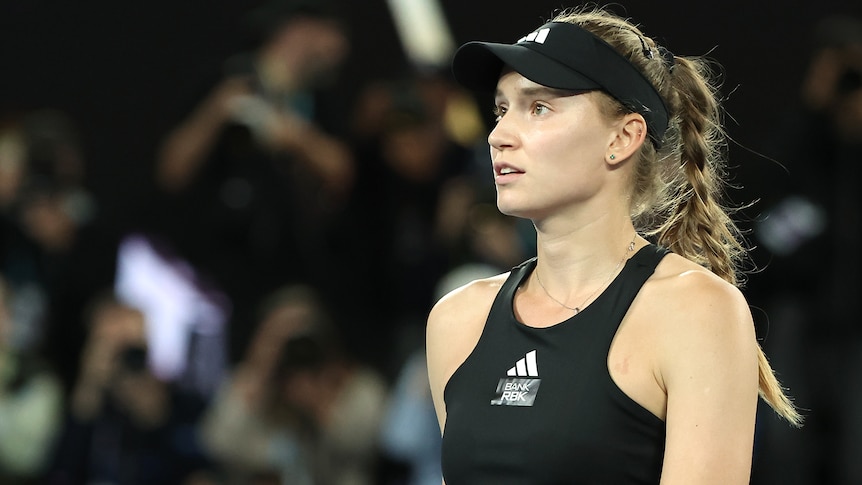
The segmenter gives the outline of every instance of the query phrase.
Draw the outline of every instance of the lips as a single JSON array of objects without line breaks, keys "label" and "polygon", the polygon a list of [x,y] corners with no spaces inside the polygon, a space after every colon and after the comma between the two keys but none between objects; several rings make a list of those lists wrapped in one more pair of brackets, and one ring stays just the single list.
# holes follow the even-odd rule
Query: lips
[{"label": "lips", "polygon": [[496,162],[493,165],[495,176],[499,177],[507,175],[524,173],[522,170],[506,163]]}]

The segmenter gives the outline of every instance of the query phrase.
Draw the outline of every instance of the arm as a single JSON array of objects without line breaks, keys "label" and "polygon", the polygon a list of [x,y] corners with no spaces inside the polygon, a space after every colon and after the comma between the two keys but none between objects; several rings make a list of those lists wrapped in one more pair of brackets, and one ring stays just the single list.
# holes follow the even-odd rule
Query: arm
[{"label": "arm", "polygon": [[426,354],[430,391],[441,434],[445,430],[446,413],[445,404],[443,400],[443,392],[450,376],[454,372],[452,358],[447,351],[446,343],[451,319],[449,315],[452,311],[449,307],[455,306],[445,298],[435,305],[429,315],[426,330]]},{"label": "arm", "polygon": [[479,339],[495,296],[508,274],[504,274],[495,277],[474,281],[451,292],[439,300],[432,309],[427,320],[426,335],[426,356],[431,394],[441,431],[445,429],[446,413],[443,392],[448,381],[457,368],[463,363],[472,351]]},{"label": "arm", "polygon": [[[452,291],[437,302],[432,309],[427,320],[426,335],[426,359],[431,395],[441,432],[445,431],[446,413],[443,393],[451,376],[470,354],[480,338],[486,320],[495,296],[508,275],[506,273],[494,277],[475,281]],[[444,478],[441,485],[446,485]]]},{"label": "arm", "polygon": [[758,363],[753,322],[746,301],[736,288],[703,271],[689,271],[675,278],[674,295],[685,294],[686,298],[674,298],[662,313],[661,319],[670,326],[664,329],[659,345],[657,378],[667,393],[666,444],[662,480],[662,485],[685,484],[748,484],[750,475],[755,418],[758,395]]},{"label": "arm", "polygon": [[299,117],[289,113],[279,113],[272,117],[265,130],[265,142],[275,150],[292,153],[323,181],[326,188],[334,194],[342,194],[348,190],[352,184],[354,172],[354,161],[351,153],[346,144],[337,138],[326,133],[313,123],[304,120]]},{"label": "arm", "polygon": [[336,479],[333,483],[346,481],[348,477],[363,477],[370,480],[379,451],[379,433],[385,401],[388,390],[382,377],[370,368],[359,365],[355,367],[338,387],[321,426],[321,443],[325,444],[326,454],[331,457],[336,457],[339,470],[335,473],[341,480]]},{"label": "arm", "polygon": [[225,80],[214,89],[182,123],[169,133],[159,150],[157,161],[157,181],[160,187],[169,191],[180,191],[190,184],[203,164],[210,151],[215,144],[222,129],[231,117],[231,105],[234,100],[250,91],[249,81],[245,78],[231,78]]},{"label": "arm", "polygon": [[87,422],[94,420],[101,412],[108,388],[116,370],[118,344],[113,340],[91,336],[84,349],[80,371],[71,393],[70,412],[76,421]]},{"label": "arm", "polygon": [[201,440],[206,450],[216,458],[232,466],[255,468],[268,467],[271,463],[271,449],[274,445],[277,433],[265,420],[262,401],[248,401],[244,387],[247,369],[239,368],[223,385],[200,421],[199,430]]}]

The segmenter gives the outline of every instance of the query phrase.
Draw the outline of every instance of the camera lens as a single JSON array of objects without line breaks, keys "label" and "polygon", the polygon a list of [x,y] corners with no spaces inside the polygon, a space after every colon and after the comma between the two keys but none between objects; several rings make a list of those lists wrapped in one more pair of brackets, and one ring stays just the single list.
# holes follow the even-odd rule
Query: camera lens
[{"label": "camera lens", "polygon": [[143,347],[127,347],[121,354],[121,361],[122,367],[126,370],[136,372],[144,371],[147,367],[147,350]]},{"label": "camera lens", "polygon": [[845,70],[838,82],[838,92],[842,94],[847,94],[862,88],[862,71],[853,68]]}]

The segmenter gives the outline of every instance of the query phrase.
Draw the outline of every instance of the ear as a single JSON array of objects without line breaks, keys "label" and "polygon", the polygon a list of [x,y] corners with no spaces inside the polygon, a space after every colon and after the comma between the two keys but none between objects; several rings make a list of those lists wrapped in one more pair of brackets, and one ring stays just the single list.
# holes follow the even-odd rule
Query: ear
[{"label": "ear", "polygon": [[646,139],[647,133],[647,125],[642,115],[638,113],[629,113],[624,116],[615,124],[616,128],[606,154],[605,158],[607,163],[614,165],[628,159],[638,151]]}]

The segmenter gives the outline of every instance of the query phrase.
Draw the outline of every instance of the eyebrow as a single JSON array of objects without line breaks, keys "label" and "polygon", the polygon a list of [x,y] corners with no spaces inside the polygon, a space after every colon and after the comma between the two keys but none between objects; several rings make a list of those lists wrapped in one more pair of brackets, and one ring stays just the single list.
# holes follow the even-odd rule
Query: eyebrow
[{"label": "eyebrow", "polygon": [[[534,97],[543,95],[553,97],[566,97],[581,94],[589,90],[570,90],[546,87],[547,86],[528,86],[517,89],[519,95],[526,97]],[[502,96],[502,92],[498,88],[495,92],[495,98]]]}]

